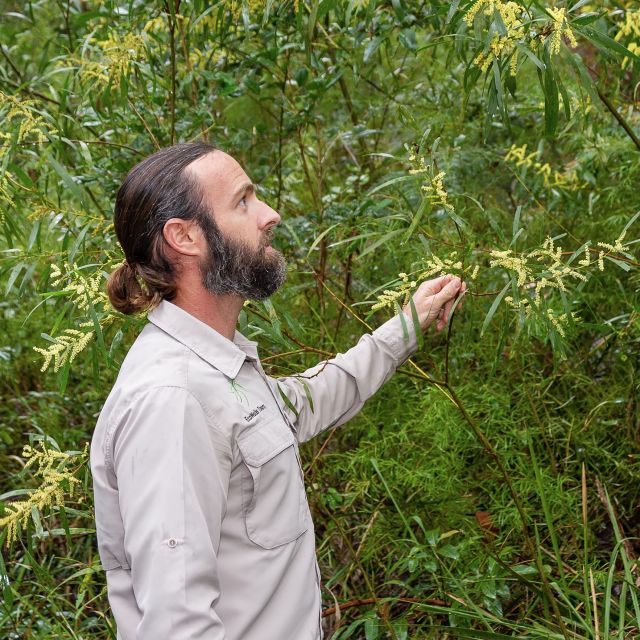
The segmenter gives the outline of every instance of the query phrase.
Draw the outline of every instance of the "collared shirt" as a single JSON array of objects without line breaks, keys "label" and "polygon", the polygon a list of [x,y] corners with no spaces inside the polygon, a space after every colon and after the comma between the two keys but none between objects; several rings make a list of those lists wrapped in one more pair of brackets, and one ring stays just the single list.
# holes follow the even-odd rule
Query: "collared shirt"
[{"label": "collared shirt", "polygon": [[319,573],[316,562],[314,532],[303,482],[298,445],[330,427],[346,422],[416,349],[416,339],[409,319],[407,340],[399,315],[360,339],[355,347],[297,376],[275,379],[265,375],[254,344],[237,332],[232,342],[167,300],[149,314],[149,321],[127,354],[115,384],[99,416],[91,447],[99,553],[107,576],[108,594],[120,640],[315,640],[321,639]]}]

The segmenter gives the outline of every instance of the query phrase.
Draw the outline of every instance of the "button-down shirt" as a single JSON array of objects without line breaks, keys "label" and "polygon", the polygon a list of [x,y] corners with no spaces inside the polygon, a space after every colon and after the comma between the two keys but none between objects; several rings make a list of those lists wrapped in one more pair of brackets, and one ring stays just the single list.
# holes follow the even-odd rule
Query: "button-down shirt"
[{"label": "button-down shirt", "polygon": [[164,301],[149,314],[149,321],[127,354],[115,384],[99,416],[91,448],[99,554],[107,576],[108,596],[121,640],[316,640],[321,638],[319,574],[316,561],[314,535],[297,446],[330,427],[340,425],[356,414],[365,402],[415,350],[416,340],[411,321],[397,316],[361,338],[355,347],[297,376],[275,379],[264,374],[255,345],[236,331],[233,342],[172,303]]}]

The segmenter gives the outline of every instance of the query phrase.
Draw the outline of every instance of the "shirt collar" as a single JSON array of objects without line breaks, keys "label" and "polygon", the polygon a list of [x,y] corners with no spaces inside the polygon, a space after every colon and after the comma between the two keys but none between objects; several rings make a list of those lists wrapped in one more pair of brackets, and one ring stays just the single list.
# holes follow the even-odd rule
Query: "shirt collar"
[{"label": "shirt collar", "polygon": [[148,314],[148,320],[160,329],[174,338],[231,379],[235,378],[246,358],[257,359],[256,342],[251,341],[236,330],[233,341],[231,341],[203,322],[167,300],[164,300]]}]

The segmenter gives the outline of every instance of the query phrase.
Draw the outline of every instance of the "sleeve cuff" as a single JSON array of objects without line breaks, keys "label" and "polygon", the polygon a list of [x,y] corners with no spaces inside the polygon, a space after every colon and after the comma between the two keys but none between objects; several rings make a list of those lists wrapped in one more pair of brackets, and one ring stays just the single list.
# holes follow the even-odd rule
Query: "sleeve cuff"
[{"label": "sleeve cuff", "polygon": [[421,331],[419,327],[415,327],[412,319],[403,314],[407,336],[405,336],[405,331],[400,314],[398,314],[377,328],[372,334],[375,340],[383,342],[388,348],[394,356],[396,360],[396,368],[401,365],[418,349],[418,343],[416,331]]}]

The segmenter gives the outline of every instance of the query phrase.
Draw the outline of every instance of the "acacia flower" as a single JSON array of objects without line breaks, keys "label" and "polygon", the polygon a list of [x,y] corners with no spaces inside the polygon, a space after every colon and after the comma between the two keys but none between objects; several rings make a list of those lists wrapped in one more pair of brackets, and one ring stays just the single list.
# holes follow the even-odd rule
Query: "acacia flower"
[{"label": "acacia flower", "polygon": [[518,286],[523,286],[526,281],[531,277],[530,267],[528,266],[526,257],[515,255],[511,249],[505,250],[492,250],[490,253],[491,258],[490,266],[495,267],[499,266],[516,273]]},{"label": "acacia flower", "polygon": [[566,37],[571,47],[573,48],[577,47],[577,41],[567,20],[566,15],[566,8],[550,8],[546,11],[552,16],[552,27],[550,51],[551,56],[559,54],[563,36]]}]

